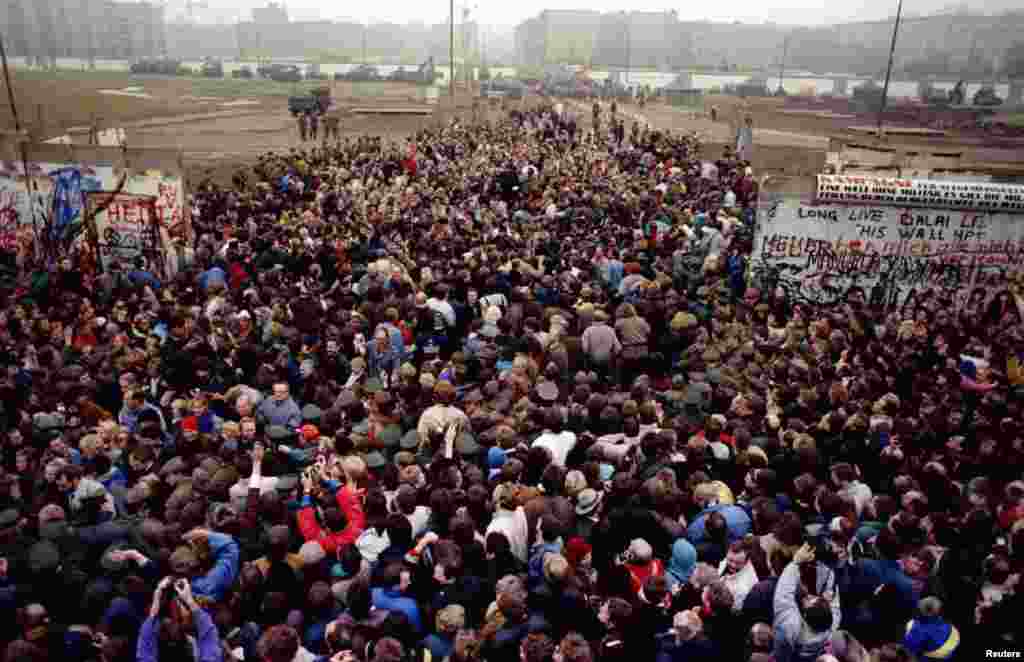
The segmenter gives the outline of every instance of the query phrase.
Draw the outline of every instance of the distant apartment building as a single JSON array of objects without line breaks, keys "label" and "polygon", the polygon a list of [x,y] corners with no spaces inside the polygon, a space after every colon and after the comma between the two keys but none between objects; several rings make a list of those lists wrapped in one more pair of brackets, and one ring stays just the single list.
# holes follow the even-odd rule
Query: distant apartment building
[{"label": "distant apartment building", "polygon": [[[448,23],[443,24],[443,40],[440,35],[440,25],[429,28],[423,25],[403,25],[392,23],[379,23],[363,24],[350,21],[291,21],[284,7],[276,3],[271,3],[265,7],[253,10],[253,21],[238,23],[238,45],[241,52],[266,57],[300,57],[319,51],[341,54],[358,61],[363,57],[402,56],[424,60],[429,53],[439,49],[443,41],[445,57],[448,51]],[[466,36],[475,38],[479,31],[475,24],[466,25],[456,24],[456,38],[459,45]]]},{"label": "distant apartment building", "polygon": [[133,58],[158,55],[166,49],[163,5],[155,2],[114,2],[110,0],[0,0],[0,26],[3,26],[7,49],[10,55],[27,57],[41,64],[53,64],[57,58]]},{"label": "distant apartment building", "polygon": [[286,7],[282,4],[275,2],[270,2],[264,7],[260,7],[252,9],[252,22],[258,25],[267,26],[283,26],[289,24],[289,16]]},{"label": "distant apartment building", "polygon": [[601,13],[594,10],[545,10],[536,17],[527,20],[517,26],[515,38],[520,64],[530,66],[540,66],[546,63],[592,64],[601,19]]},{"label": "distant apartment building", "polygon": [[240,56],[239,44],[242,37],[242,24],[232,25],[205,24],[179,21],[169,23],[166,28],[167,54],[171,57],[183,60],[193,60],[205,57],[230,58]]},{"label": "distant apartment building", "polygon": [[683,30],[675,10],[663,12],[611,12],[602,15],[596,42],[593,64],[613,69],[634,68],[638,67],[670,69],[692,63],[691,43],[690,36]]},{"label": "distant apartment building", "polygon": [[689,36],[680,30],[680,23],[675,11],[657,12],[611,12],[602,14],[592,10],[547,10],[523,22],[516,29],[516,43],[520,64],[537,66],[546,63],[563,63],[591,65],[615,68],[638,67],[676,67],[690,62]]}]

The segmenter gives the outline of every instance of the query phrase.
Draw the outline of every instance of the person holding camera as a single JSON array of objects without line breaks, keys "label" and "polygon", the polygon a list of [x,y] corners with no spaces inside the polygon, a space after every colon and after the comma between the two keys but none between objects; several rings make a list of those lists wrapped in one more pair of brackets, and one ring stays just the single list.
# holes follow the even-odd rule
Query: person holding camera
[{"label": "person holding camera", "polygon": [[779,578],[774,595],[774,626],[775,634],[774,655],[776,662],[812,662],[825,652],[826,643],[840,625],[840,601],[834,571],[824,563],[817,561],[815,549],[806,543],[796,553]]},{"label": "person holding camera", "polygon": [[148,617],[144,622],[139,635],[136,658],[137,662],[157,662],[162,659],[167,661],[222,662],[223,652],[218,631],[209,613],[200,606],[193,595],[189,580],[168,576],[161,580],[154,593]]}]

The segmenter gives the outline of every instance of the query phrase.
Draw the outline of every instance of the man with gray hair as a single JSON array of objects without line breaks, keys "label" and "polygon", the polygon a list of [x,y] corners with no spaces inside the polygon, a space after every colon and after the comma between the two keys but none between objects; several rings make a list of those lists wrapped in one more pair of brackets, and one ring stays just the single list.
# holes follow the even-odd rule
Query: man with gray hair
[{"label": "man with gray hair", "polygon": [[703,634],[703,623],[697,609],[678,611],[674,616],[672,628],[659,638],[658,652],[656,662],[702,662],[709,661],[715,658],[715,650],[712,644]]}]

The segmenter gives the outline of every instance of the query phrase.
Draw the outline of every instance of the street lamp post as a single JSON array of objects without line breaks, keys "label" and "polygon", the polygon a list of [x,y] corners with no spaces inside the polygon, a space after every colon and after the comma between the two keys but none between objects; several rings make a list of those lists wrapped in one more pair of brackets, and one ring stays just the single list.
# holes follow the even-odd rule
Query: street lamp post
[{"label": "street lamp post", "polygon": [[452,105],[454,108],[455,94],[455,75],[454,52],[454,0],[450,0],[450,45],[449,53],[450,57],[449,72],[449,89]]},{"label": "street lamp post", "polygon": [[883,117],[887,102],[887,98],[890,82],[898,31],[900,24],[902,8],[902,0],[898,0],[897,13],[895,19],[886,73],[878,112],[877,123],[877,128],[879,136],[881,136],[883,123]]},{"label": "street lamp post", "polygon": [[629,88],[631,63],[631,18],[628,12],[625,13],[626,43],[626,86]]},{"label": "street lamp post", "polygon": [[780,64],[779,80],[777,94],[784,91],[783,85],[785,65],[790,41],[790,35],[787,35],[784,40],[782,58]]}]

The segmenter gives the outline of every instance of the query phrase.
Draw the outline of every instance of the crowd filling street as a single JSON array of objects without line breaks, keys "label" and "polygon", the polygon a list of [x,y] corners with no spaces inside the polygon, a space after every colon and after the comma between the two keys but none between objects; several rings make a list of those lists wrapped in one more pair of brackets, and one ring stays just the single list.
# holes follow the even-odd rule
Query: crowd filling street
[{"label": "crowd filling street", "polygon": [[913,310],[878,308],[855,287],[839,305],[819,305],[767,279],[749,278],[758,189],[748,139],[735,150],[701,158],[696,137],[653,129],[617,110],[527,105],[471,122],[453,119],[398,143],[367,137],[334,138],[263,157],[229,186],[205,182],[192,191],[190,228],[176,237],[161,269],[150,255],[104,263],[85,243],[51,265],[25,260],[0,312],[4,380],[0,407],[0,625],[5,662],[875,662],[975,660],[1021,650],[1019,577],[1024,563],[1024,338],[1016,286],[957,306],[941,292],[919,298]]}]

